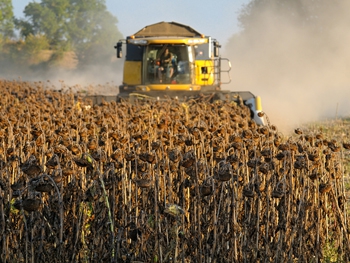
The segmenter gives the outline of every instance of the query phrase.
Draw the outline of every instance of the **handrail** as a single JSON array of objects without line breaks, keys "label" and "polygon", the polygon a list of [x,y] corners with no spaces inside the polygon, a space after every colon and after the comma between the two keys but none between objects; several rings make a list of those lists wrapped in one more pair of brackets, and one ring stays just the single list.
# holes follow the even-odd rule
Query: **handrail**
[{"label": "handrail", "polygon": [[[219,85],[224,84],[228,84],[232,81],[231,79],[230,72],[232,68],[230,60],[226,58],[222,58],[220,57],[216,60],[217,62],[217,67],[216,65],[217,71],[217,77],[218,83]],[[223,60],[227,61],[228,65],[228,69],[224,70],[221,69],[222,65],[221,61]],[[221,73],[227,73],[228,79],[228,81],[226,82],[222,82],[221,75]]]}]

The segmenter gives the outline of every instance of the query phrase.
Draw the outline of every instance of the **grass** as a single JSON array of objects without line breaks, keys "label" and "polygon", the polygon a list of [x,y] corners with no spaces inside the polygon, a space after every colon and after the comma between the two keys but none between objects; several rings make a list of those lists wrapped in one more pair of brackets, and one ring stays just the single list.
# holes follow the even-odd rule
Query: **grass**
[{"label": "grass", "polygon": [[340,263],[345,262],[340,259],[335,246],[334,242],[327,242],[325,246],[323,251],[324,255],[324,262],[327,263]]}]

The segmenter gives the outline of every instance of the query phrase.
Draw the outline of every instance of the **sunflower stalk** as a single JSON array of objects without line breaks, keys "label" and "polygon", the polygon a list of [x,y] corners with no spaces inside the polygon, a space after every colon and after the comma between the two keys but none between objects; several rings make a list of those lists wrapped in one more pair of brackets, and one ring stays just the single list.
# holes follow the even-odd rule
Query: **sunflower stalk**
[{"label": "sunflower stalk", "polygon": [[104,174],[101,173],[100,170],[96,164],[97,164],[96,160],[90,155],[87,155],[87,159],[92,163],[93,167],[95,167],[97,173],[100,181],[103,192],[104,197],[106,206],[107,207],[109,224],[110,224],[110,229],[112,238],[111,239],[111,245],[112,249],[111,254],[111,262],[113,262],[115,257],[114,235],[114,224],[112,216],[111,209],[109,202],[108,195],[106,190],[105,185],[103,178],[109,171],[114,170],[114,165],[113,165],[104,171]]}]

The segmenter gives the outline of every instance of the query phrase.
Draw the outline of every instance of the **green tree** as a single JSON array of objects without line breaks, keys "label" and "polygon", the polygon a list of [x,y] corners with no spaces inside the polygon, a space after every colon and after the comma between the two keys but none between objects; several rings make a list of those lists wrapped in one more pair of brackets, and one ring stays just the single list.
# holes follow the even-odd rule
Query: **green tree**
[{"label": "green tree", "polygon": [[71,50],[75,51],[80,61],[85,63],[89,61],[96,61],[96,59],[105,59],[113,53],[113,44],[122,36],[118,30],[117,25],[118,20],[107,9],[104,0],[42,0],[41,3],[31,2],[25,8],[24,13],[27,19],[18,22],[19,27],[23,36],[26,37],[30,35],[44,35],[49,42],[52,48],[56,49]]},{"label": "green tree", "polygon": [[89,62],[100,60],[105,60],[112,53],[113,45],[116,41],[122,37],[117,27],[118,19],[107,10],[104,0],[70,0],[70,10],[71,18],[68,24],[69,37],[72,45],[77,52],[78,57],[80,61]]},{"label": "green tree", "polygon": [[14,33],[13,31],[14,27],[13,14],[13,10],[12,1],[10,0],[0,0],[0,37],[5,39],[8,38],[13,37]]},{"label": "green tree", "polygon": [[60,48],[66,44],[67,35],[66,27],[67,23],[66,22],[69,18],[69,0],[44,0],[40,3],[33,2],[28,4],[25,8],[24,13],[28,20],[23,20],[18,23],[20,26],[22,35],[25,37],[29,36],[31,34],[35,35],[40,34],[45,35],[49,42],[52,46]]},{"label": "green tree", "polygon": [[49,44],[45,36],[44,35],[40,35],[38,34],[34,36],[35,35],[30,34],[26,39],[24,48],[23,49],[26,55],[29,56],[34,56],[38,54],[41,50],[45,50],[49,48]]}]

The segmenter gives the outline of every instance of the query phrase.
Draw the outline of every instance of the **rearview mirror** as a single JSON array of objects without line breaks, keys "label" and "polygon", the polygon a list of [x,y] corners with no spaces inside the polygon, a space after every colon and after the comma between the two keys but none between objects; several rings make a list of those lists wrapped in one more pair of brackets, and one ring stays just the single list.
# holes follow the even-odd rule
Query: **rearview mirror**
[{"label": "rearview mirror", "polygon": [[117,58],[122,58],[122,42],[118,42],[114,48],[116,48],[116,54]]},{"label": "rearview mirror", "polygon": [[215,41],[213,42],[214,46],[214,57],[219,57],[219,48],[221,47],[218,41]]}]

